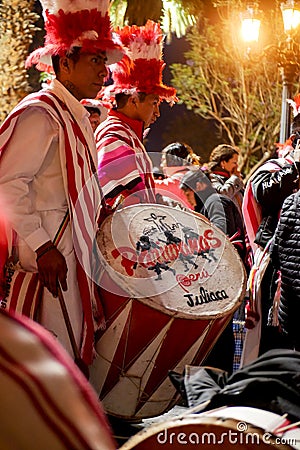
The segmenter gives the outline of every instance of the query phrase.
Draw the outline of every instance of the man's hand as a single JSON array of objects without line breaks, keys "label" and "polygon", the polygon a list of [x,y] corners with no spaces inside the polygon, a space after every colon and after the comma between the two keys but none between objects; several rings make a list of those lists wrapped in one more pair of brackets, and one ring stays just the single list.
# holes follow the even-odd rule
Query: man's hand
[{"label": "man's hand", "polygon": [[237,167],[235,167],[232,173],[232,174],[237,176],[242,179],[242,177],[241,173]]},{"label": "man's hand", "polygon": [[67,267],[65,259],[63,255],[56,248],[50,240],[42,246],[36,250],[37,256],[37,263],[39,278],[42,283],[51,293],[56,298],[58,294],[58,281],[61,285],[63,291],[67,291]]}]

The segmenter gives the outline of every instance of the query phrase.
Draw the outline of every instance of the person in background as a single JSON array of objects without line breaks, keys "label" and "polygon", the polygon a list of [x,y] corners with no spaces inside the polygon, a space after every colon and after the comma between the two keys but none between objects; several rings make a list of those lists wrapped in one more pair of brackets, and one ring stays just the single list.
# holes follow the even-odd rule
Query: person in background
[{"label": "person in background", "polygon": [[243,223],[240,215],[234,202],[224,195],[217,193],[211,183],[209,171],[193,168],[186,172],[180,183],[180,188],[184,193],[195,212],[199,213],[206,217],[209,221],[224,232],[229,238],[237,250],[243,261],[246,251],[243,228]]},{"label": "person in background", "polygon": [[280,158],[268,160],[256,171],[247,183],[243,204],[243,215],[248,234],[254,253],[254,272],[250,274],[250,288],[252,292],[253,301],[247,313],[255,319],[251,328],[247,331],[243,359],[245,365],[266,351],[276,348],[286,348],[288,342],[285,335],[280,332],[277,317],[277,301],[280,285],[280,279],[277,268],[273,264],[269,257],[269,250],[278,222],[282,206],[286,198],[299,190],[299,153],[295,154],[294,148],[299,138],[300,122],[300,94],[298,94],[292,103],[294,110],[294,119],[291,125],[291,135],[284,148],[280,148]]},{"label": "person in background", "polygon": [[[227,144],[220,144],[212,150],[207,167],[210,172],[211,183],[218,193],[229,196],[228,197],[235,203],[243,221],[243,215],[242,208],[244,192],[244,184],[238,166],[239,152],[237,148]],[[244,264],[248,275],[253,264],[253,254],[245,225],[244,226],[244,230],[246,249],[246,254],[244,260]]]},{"label": "person in background", "polygon": [[241,213],[242,202],[244,189],[244,184],[238,169],[238,164],[239,152],[237,148],[227,144],[220,144],[212,150],[207,167],[211,171],[210,178],[213,186],[218,193],[229,196],[235,203]]},{"label": "person in background", "polygon": [[[190,204],[193,205],[195,211],[203,215],[213,224],[224,232],[229,238],[243,260],[246,251],[243,230],[243,222],[235,204],[230,198],[222,194],[218,194],[211,184],[208,172],[204,172],[200,169],[191,170],[186,173],[181,180],[180,187],[185,194]],[[235,346],[232,318],[229,323],[221,335],[208,357],[203,364],[219,368],[226,371],[231,375],[233,368]]]},{"label": "person in background", "polygon": [[162,58],[162,34],[159,24],[149,20],[144,27],[128,26],[118,31],[119,41],[127,48],[127,53],[121,61],[113,66],[112,71],[113,84],[109,85],[99,94],[99,98],[113,102],[113,106],[106,121],[102,123],[95,134],[98,154],[98,176],[103,191],[105,203],[108,210],[121,200],[123,206],[138,203],[156,203],[152,163],[143,144],[144,131],[160,117],[159,105],[161,101],[165,100],[172,103],[176,100],[176,92],[174,88],[164,85],[162,81],[162,72],[164,65]]},{"label": "person in background", "polygon": [[298,274],[300,273],[300,190],[292,194],[285,199],[282,207],[279,220],[270,249],[270,255],[273,266],[280,271],[280,295],[278,303],[278,323],[280,328],[280,332],[287,338],[286,342],[286,346],[291,349],[299,351],[300,347],[299,319],[300,313],[300,283]]},{"label": "person in background", "polygon": [[201,165],[201,158],[193,152],[192,148],[188,144],[180,142],[173,142],[164,148],[161,153],[161,167],[165,175],[164,180],[155,180],[155,187],[157,195],[161,196],[161,202],[169,206],[179,205],[191,209],[192,207],[180,187],[180,182],[185,173],[186,173],[192,165]]},{"label": "person in background", "polygon": [[[110,20],[107,10],[107,1],[98,0],[67,2],[63,0],[55,2],[44,0],[43,5],[46,33],[45,46],[34,51],[27,59],[26,67],[36,64],[38,69],[50,72],[56,76],[47,87],[24,98],[11,113],[1,127],[0,193],[9,219],[8,245],[13,235],[14,243],[12,255],[24,270],[31,273],[37,272],[44,289],[42,295],[37,321],[54,334],[62,345],[73,355],[69,337],[57,297],[60,284],[64,294],[64,298],[77,345],[85,364],[90,365],[94,356],[94,332],[106,324],[96,284],[92,280],[93,267],[90,258],[98,225],[99,207],[101,196],[96,173],[96,152],[95,141],[86,110],[79,100],[96,97],[107,75],[107,64],[114,63],[122,57],[121,47],[112,41]],[[26,303],[26,286],[19,291],[16,301]],[[58,247],[53,244],[58,233],[61,237]]]},{"label": "person in background", "polygon": [[163,172],[159,167],[155,166],[153,166],[153,170],[152,171],[154,179],[155,180],[162,180],[166,177],[165,176]]},{"label": "person in background", "polygon": [[93,131],[94,132],[95,132],[97,128],[107,117],[109,105],[104,105],[100,100],[92,99],[82,99],[81,102],[89,113],[89,118]]}]

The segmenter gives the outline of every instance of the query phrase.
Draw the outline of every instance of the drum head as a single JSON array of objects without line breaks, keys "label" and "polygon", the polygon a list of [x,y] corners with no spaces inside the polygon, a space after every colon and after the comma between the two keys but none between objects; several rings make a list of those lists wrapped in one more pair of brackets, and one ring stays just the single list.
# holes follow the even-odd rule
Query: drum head
[{"label": "drum head", "polygon": [[101,259],[112,283],[100,279],[95,281],[108,292],[117,293],[120,287],[132,297],[138,299],[153,308],[178,317],[193,319],[219,317],[234,311],[239,305],[245,295],[246,281],[244,266],[236,250],[224,233],[210,223],[201,215],[157,204],[132,205],[116,212],[104,221],[98,234],[97,239]]}]

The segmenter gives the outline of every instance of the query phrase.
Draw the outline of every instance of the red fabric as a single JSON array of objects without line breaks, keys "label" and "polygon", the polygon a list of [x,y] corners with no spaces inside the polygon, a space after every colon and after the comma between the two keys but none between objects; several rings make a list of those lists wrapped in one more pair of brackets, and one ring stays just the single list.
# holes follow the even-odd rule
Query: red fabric
[{"label": "red fabric", "polygon": [[7,405],[11,413],[7,414],[8,408],[2,408],[1,417],[2,430],[0,438],[0,448],[45,449],[58,450],[65,449],[92,450],[96,448],[110,450],[118,448],[113,439],[111,429],[97,396],[81,372],[76,366],[71,358],[52,335],[40,325],[23,316],[8,314],[0,310],[0,322],[1,332],[0,351],[1,359],[0,368],[2,405]]},{"label": "red fabric", "polygon": [[[8,275],[10,279],[9,286],[9,292],[5,299],[2,299],[0,303],[0,307],[10,312],[16,312],[35,320],[37,316],[38,310],[42,299],[43,291],[43,287],[39,281],[37,272],[26,272],[22,270],[17,270],[12,274],[8,270]],[[20,294],[22,288],[22,296]]]},{"label": "red fabric", "polygon": [[[117,190],[117,197],[121,194],[125,197],[133,195],[139,197],[141,203],[155,203],[155,189],[154,180],[152,172],[152,163],[141,141],[143,128],[143,122],[131,119],[120,113],[112,111],[109,115],[106,121],[101,124],[96,133],[96,139],[98,155],[98,174],[101,186],[106,200],[110,206],[116,201],[115,190]],[[128,190],[122,188],[135,180],[137,182]],[[123,190],[118,190],[119,186]]]},{"label": "red fabric", "polygon": [[8,244],[6,234],[6,226],[3,214],[0,219],[0,299],[3,298],[5,291],[4,268],[8,257]]},{"label": "red fabric", "polygon": [[143,92],[147,94],[153,94],[158,95],[161,99],[165,99],[169,101],[177,101],[176,94],[176,90],[163,84],[163,78],[162,74],[165,64],[162,58],[162,39],[163,35],[159,24],[149,19],[144,26],[126,26],[121,29],[115,30],[121,43],[128,51],[128,56],[126,56],[119,62],[112,67],[112,77],[114,81],[114,85],[108,87],[104,92],[114,94],[134,89],[138,92]]},{"label": "red fabric", "polygon": [[[67,130],[66,126],[64,127],[67,168],[67,174],[69,197],[71,211],[77,215],[77,219],[81,226],[80,230],[81,236],[80,236],[87,245],[92,253],[94,235],[90,234],[88,229],[84,226],[86,221],[85,215],[87,211],[92,221],[95,210],[94,200],[86,187],[87,183],[84,177],[84,166],[88,161],[90,172],[90,177],[97,178],[97,173],[94,172],[95,168],[91,165],[91,161],[87,144],[81,129],[76,121],[72,121],[74,133],[84,147],[86,154],[84,160],[80,157],[79,153],[76,153],[77,161],[74,161],[74,155]],[[92,361],[94,338],[94,333],[98,327],[104,327],[104,315],[102,306],[96,286],[92,283],[87,274],[82,267],[81,261],[78,260],[78,251],[75,251],[77,262],[77,269],[78,283],[83,306],[84,318],[84,341],[82,347],[82,357],[85,363],[89,365]],[[74,238],[75,244],[75,248],[80,249],[80,243],[75,241],[80,237],[75,235]],[[57,99],[65,110],[68,108]],[[79,183],[78,176],[81,173],[82,180]],[[94,298],[94,307],[92,307],[91,298]],[[81,208],[83,201],[85,209]],[[78,165],[80,169],[78,173]],[[95,219],[95,226],[97,222]],[[81,191],[80,186],[83,188]]]},{"label": "red fabric", "polygon": [[130,118],[124,114],[120,112],[115,110],[111,110],[108,115],[111,116],[118,118],[128,124],[134,131],[142,143],[143,137],[144,126],[142,121]]},{"label": "red fabric", "polygon": [[[86,9],[79,11],[66,13],[60,9],[57,16],[46,11],[46,20],[45,24],[46,34],[44,47],[41,47],[30,54],[26,61],[26,67],[39,63],[41,57],[48,54],[53,55],[58,54],[63,55],[71,49],[79,38],[80,43],[76,44],[81,47],[83,52],[90,52],[120,49],[120,46],[113,42],[111,32],[111,24],[107,12],[104,17],[96,8],[91,10]],[[86,33],[91,32],[92,34]]]}]

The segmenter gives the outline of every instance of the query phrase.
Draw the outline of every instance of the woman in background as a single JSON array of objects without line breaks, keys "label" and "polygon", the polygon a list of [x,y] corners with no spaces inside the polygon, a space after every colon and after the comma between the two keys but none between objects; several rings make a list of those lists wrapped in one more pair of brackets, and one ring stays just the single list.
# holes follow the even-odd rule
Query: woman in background
[{"label": "woman in background", "polygon": [[210,174],[211,183],[218,193],[229,197],[236,205],[241,213],[241,208],[244,190],[244,184],[238,169],[238,165],[239,151],[233,146],[225,144],[220,144],[212,150],[207,166],[211,173]]}]

